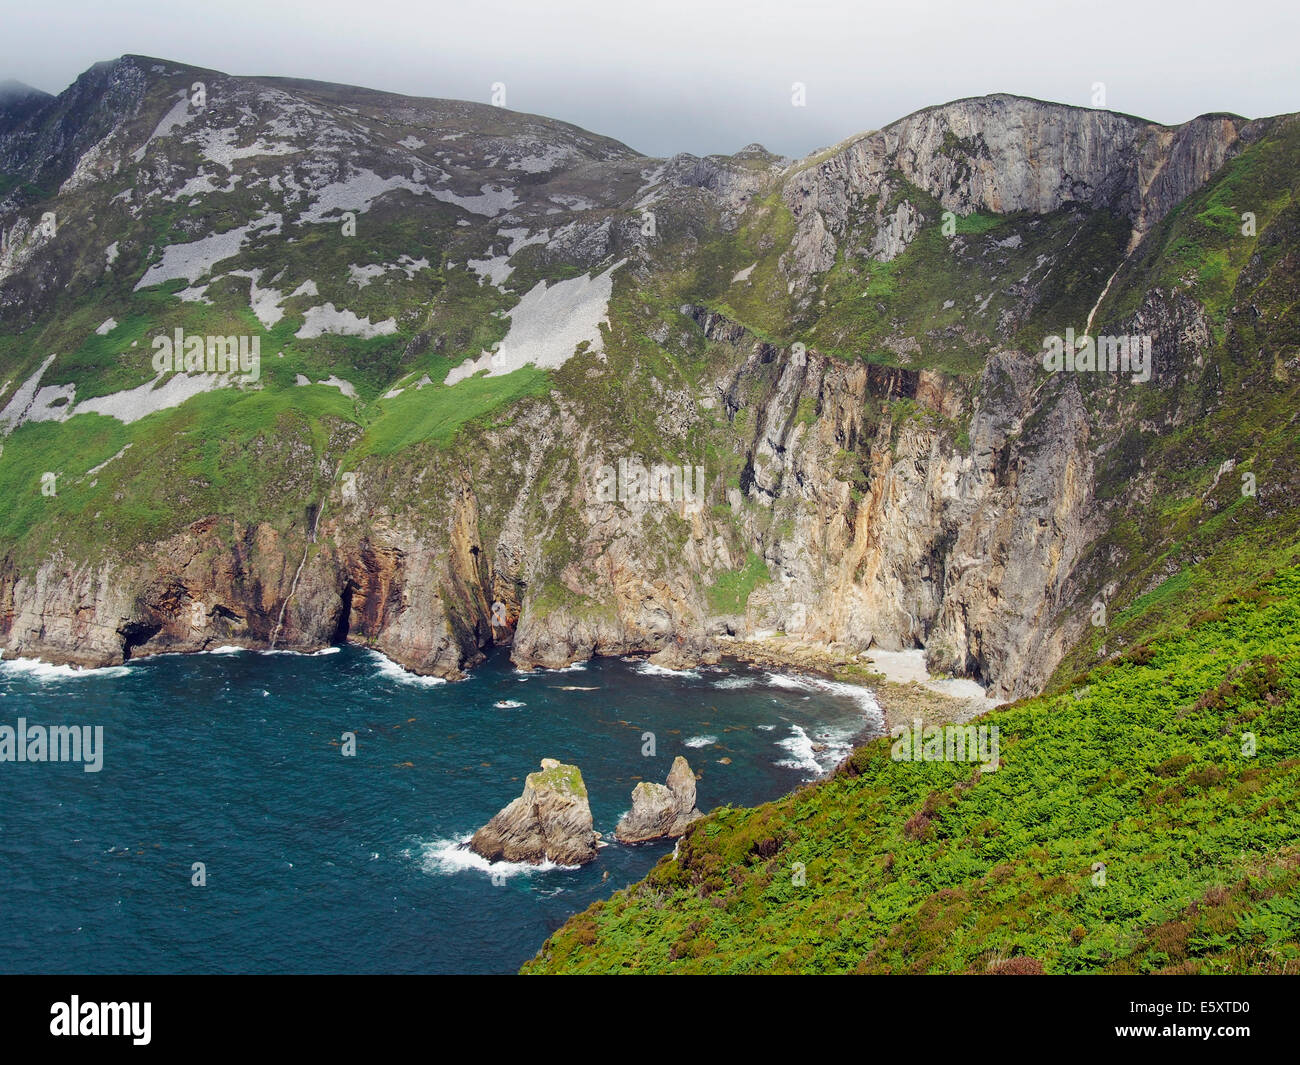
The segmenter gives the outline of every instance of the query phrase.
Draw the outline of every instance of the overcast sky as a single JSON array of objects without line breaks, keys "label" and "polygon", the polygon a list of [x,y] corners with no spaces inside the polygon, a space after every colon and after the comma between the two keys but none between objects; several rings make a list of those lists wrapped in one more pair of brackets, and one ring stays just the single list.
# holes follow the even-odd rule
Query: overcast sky
[{"label": "overcast sky", "polygon": [[[781,154],[799,156],[931,104],[1000,90],[1091,107],[1095,83],[1104,83],[1105,107],[1173,124],[1208,111],[1229,111],[1253,117],[1300,110],[1300,4],[1295,0],[1001,0],[983,4],[954,0],[756,0],[744,4],[715,0],[295,0],[48,0],[0,0],[0,80],[11,77],[56,94],[93,62],[128,53],[152,55],[233,73],[298,76],[412,94],[489,101],[493,82],[506,84],[506,106],[570,121],[650,154],[731,152],[754,140]],[[793,83],[806,85],[806,107],[792,105]]]}]

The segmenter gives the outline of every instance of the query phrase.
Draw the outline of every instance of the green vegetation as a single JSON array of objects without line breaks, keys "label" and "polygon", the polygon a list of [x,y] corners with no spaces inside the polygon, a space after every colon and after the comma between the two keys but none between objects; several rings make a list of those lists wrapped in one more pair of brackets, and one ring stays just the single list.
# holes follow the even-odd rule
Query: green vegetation
[{"label": "green vegetation", "polygon": [[1005,219],[998,215],[975,211],[967,215],[960,215],[956,217],[955,224],[956,233],[960,235],[980,235],[995,229],[1004,223]]},{"label": "green vegetation", "polygon": [[[919,230],[899,256],[885,262],[843,250],[821,284],[825,305],[807,331],[808,343],[845,358],[942,370],[958,376],[981,373],[990,351],[1009,340],[1026,350],[1039,351],[1043,336],[1062,333],[1070,325],[1081,331],[1091,307],[1121,257],[1128,230],[1127,222],[1104,211],[1084,212],[1071,206],[1045,216],[972,214],[957,218],[952,238],[942,232],[943,209],[937,200],[896,175],[899,201],[905,197],[924,218]],[[1024,299],[1024,282],[1033,283],[1033,300]],[[1070,268],[1054,268],[1067,254]]]},{"label": "green vegetation", "polygon": [[578,766],[560,763],[528,774],[526,781],[528,787],[540,790],[545,789],[552,790],[582,798],[587,798],[587,790]]},{"label": "green vegetation", "polygon": [[[493,377],[478,375],[446,387],[441,381],[416,389],[414,380],[396,397],[380,401],[380,414],[369,424],[357,455],[386,455],[422,443],[440,447],[448,444],[463,425],[528,397],[546,396],[552,389],[550,373],[532,366],[526,366],[510,373]],[[444,364],[440,369],[444,377],[450,368]]]},{"label": "green vegetation", "polygon": [[[339,434],[351,412],[351,402],[331,387],[269,391],[221,390],[196,396],[179,408],[158,412],[128,425],[97,414],[79,415],[66,422],[41,422],[21,426],[4,443],[4,458],[0,465],[0,491],[7,504],[0,512],[0,539],[15,546],[11,558],[24,563],[46,558],[61,550],[76,559],[92,559],[129,552],[136,544],[155,542],[210,514],[225,514],[246,522],[264,520],[283,527],[301,520],[306,501],[324,491],[318,458],[346,445],[347,433]],[[53,495],[42,492],[42,478],[46,472],[55,474]]]},{"label": "green vegetation", "polygon": [[[1233,267],[1227,294],[1191,285],[1214,329],[1206,344],[1165,349],[1159,387],[1081,381],[1093,424],[1124,424],[1124,431],[1104,437],[1096,473],[1096,495],[1108,512],[1108,526],[1090,547],[1078,571],[1084,587],[1083,606],[1098,598],[1107,604],[1106,625],[1088,628],[1056,672],[1058,687],[1108,654],[1157,638],[1184,616],[1255,582],[1266,570],[1282,564],[1300,535],[1300,425],[1294,415],[1300,400],[1300,376],[1295,374],[1295,292],[1300,289],[1300,263],[1281,251],[1300,238],[1300,206],[1290,200],[1295,161],[1300,158],[1300,129],[1292,122],[1279,135],[1249,147],[1147,239],[1117,279],[1099,319],[1113,323],[1121,309],[1137,307],[1129,297],[1190,275],[1190,235],[1197,232],[1202,252],[1222,253]],[[1226,223],[1224,204],[1257,208],[1258,236],[1248,238]],[[1165,426],[1159,434],[1143,431],[1135,421]],[[1184,326],[1162,323],[1162,332]]]},{"label": "green vegetation", "polygon": [[[621,622],[606,579],[612,544],[625,536],[653,580],[722,541],[741,564],[701,591],[715,615],[740,615],[770,574],[762,552],[826,515],[829,543],[875,537],[834,486],[813,483],[823,468],[860,503],[873,493],[890,506],[889,452],[910,462],[898,484],[928,479],[951,446],[977,460],[970,483],[1009,497],[1008,527],[1043,480],[1026,460],[1061,443],[1070,463],[1054,474],[1061,526],[1026,531],[1060,546],[1061,616],[1042,620],[1073,641],[1042,695],[987,717],[1002,732],[1002,768],[892,762],[886,741],[865,746],[835,778],[756,810],[716,810],[642,883],[572,919],[529,968],[536,971],[989,971],[1295,971],[1300,862],[1296,841],[1300,500],[1300,334],[1297,330],[1300,122],[1253,125],[1238,154],[1128,251],[1133,219],[1073,203],[1048,214],[971,212],[943,233],[943,204],[896,171],[868,198],[845,189],[845,218],[826,216],[834,262],[813,278],[795,277],[791,261],[817,249],[817,231],[791,255],[799,220],[839,196],[788,202],[768,155],[706,160],[656,192],[657,235],[638,239],[644,161],[610,143],[572,167],[507,174],[489,137],[539,134],[541,119],[468,105],[435,134],[374,101],[355,108],[344,90],[315,86],[312,99],[348,107],[346,127],[439,139],[442,162],[466,147],[467,168],[519,193],[510,215],[477,215],[418,191],[391,190],[368,203],[355,234],[300,218],[306,204],[255,155],[235,159],[220,180],[201,147],[179,135],[153,147],[166,158],[65,184],[66,174],[0,178],[28,213],[56,206],[60,231],[7,283],[0,346],[2,404],[54,353],[43,386],[75,385],[77,403],[152,381],[151,340],[160,333],[257,336],[263,364],[258,388],[221,388],[128,425],[96,414],[25,424],[4,439],[0,462],[0,569],[20,578],[52,558],[69,568],[142,554],[199,519],[303,531],[345,471],[357,471],[366,501],[337,525],[346,540],[386,528],[425,530],[435,551],[463,485],[488,558],[505,527],[525,529],[526,557],[507,579],[532,619]],[[616,275],[600,352],[583,347],[562,366],[444,384],[448,370],[503,340],[511,307],[537,283],[582,275],[612,255],[632,260]],[[581,457],[704,467],[709,484],[704,526],[658,511],[638,529],[587,520]],[[1146,330],[1160,340],[1153,386],[1085,375],[1049,377],[1033,365],[1044,336],[1082,328],[1102,294],[1093,332]],[[198,278],[136,290],[135,283],[174,246],[275,213],[280,224]],[[309,310],[328,303],[385,327],[384,335],[298,337]],[[144,140],[188,77],[157,78],[114,144]],[[756,470],[781,461],[801,483],[766,506],[725,500]],[[781,349],[797,341],[845,363],[794,392]],[[949,131],[940,148],[956,188],[989,147]],[[145,183],[203,169],[226,190],[171,197]],[[467,266],[547,231],[512,257],[510,279],[491,285]],[[250,272],[284,312],[269,328],[250,310]],[[953,521],[946,507],[931,573],[951,575]],[[783,416],[811,446],[757,442]],[[562,432],[502,432],[543,409]],[[379,165],[358,136],[336,170]],[[533,775],[586,792],[575,767]],[[1015,567],[1015,549],[996,534],[989,563]],[[839,181],[835,148],[803,163]],[[465,606],[439,587],[454,628]],[[1105,601],[1104,621],[1084,623],[1092,599]],[[333,375],[355,388],[355,397],[319,383]],[[1080,441],[1054,440],[1053,425],[1067,425]]]},{"label": "green vegetation", "polygon": [[743,612],[750,596],[759,583],[771,580],[767,565],[760,555],[750,550],[745,567],[721,575],[713,585],[706,589],[710,604],[717,614],[738,614]]},{"label": "green vegetation", "polygon": [[[1143,649],[1093,669],[1078,687],[991,712],[978,723],[999,727],[1001,766],[984,775],[967,763],[892,761],[888,738],[861,747],[834,778],[750,811],[723,807],[698,824],[646,879],[577,915],[549,940],[524,972],[982,972],[1007,967],[1050,972],[1297,972],[1300,966],[1300,570],[1293,548],[1291,566]],[[806,886],[793,883],[795,862],[805,868]]]},{"label": "green vegetation", "polygon": [[1250,146],[1229,162],[1215,179],[1176,206],[1148,236],[1132,259],[1124,265],[1098,317],[1098,322],[1120,321],[1135,311],[1150,286],[1185,290],[1200,302],[1214,322],[1221,326],[1231,305],[1238,276],[1259,249],[1264,232],[1288,206],[1296,204],[1294,185],[1295,161],[1300,155],[1300,122],[1284,122],[1276,134]]}]

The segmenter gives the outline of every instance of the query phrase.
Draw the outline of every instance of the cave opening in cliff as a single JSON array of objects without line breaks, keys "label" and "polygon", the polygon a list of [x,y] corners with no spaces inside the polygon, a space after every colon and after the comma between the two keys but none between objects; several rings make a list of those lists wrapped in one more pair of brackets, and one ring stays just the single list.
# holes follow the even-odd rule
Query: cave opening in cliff
[{"label": "cave opening in cliff", "polygon": [[126,625],[121,631],[123,639],[122,655],[124,661],[129,660],[134,649],[145,644],[162,630],[162,625],[157,623],[133,622]]},{"label": "cave opening in cliff", "polygon": [[344,586],[340,593],[341,607],[337,622],[330,640],[331,645],[338,646],[346,643],[349,635],[353,595],[357,585],[349,579]]}]

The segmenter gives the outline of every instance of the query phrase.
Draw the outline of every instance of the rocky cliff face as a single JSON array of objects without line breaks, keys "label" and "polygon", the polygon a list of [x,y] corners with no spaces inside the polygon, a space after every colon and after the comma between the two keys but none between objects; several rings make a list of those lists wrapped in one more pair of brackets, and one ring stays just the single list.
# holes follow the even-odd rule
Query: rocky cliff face
[{"label": "rocky cliff face", "polygon": [[[853,649],[926,647],[932,670],[976,677],[1004,698],[1040,685],[1059,657],[1042,641],[1066,595],[1070,570],[1091,535],[1089,487],[1092,476],[1087,417],[1076,387],[1035,393],[1036,359],[1008,353],[989,359],[972,399],[961,384],[938,373],[849,366],[813,351],[792,356],[751,340],[749,357],[736,370],[734,383],[753,373],[753,362],[772,357],[775,386],[764,399],[749,453],[748,497],[792,516],[785,529],[759,528],[762,511],[750,516],[751,532],[777,576],[750,598],[744,633],[778,630]],[[872,402],[892,397],[910,398],[918,409],[941,417],[871,418]],[[970,447],[958,450],[940,418],[968,414]],[[817,420],[800,424],[794,410],[801,397],[814,397]]]},{"label": "rocky cliff face", "polygon": [[931,195],[944,209],[963,216],[975,211],[1009,214],[1022,211],[1045,215],[1071,203],[1109,210],[1128,220],[1133,228],[1132,245],[1182,199],[1206,181],[1239,147],[1239,141],[1257,136],[1259,127],[1233,116],[1203,116],[1174,129],[1110,112],[1084,110],[998,93],[928,108],[854,141],[796,174],[783,188],[783,196],[799,224],[789,255],[791,278],[810,279],[829,268],[854,227],[853,215],[872,208],[880,235],[874,250],[879,260],[892,260],[908,245],[917,228],[917,208],[905,198],[889,212],[885,209],[905,181]]},{"label": "rocky cliff face", "polygon": [[[129,56],[90,71],[63,95],[15,115],[0,133],[0,170],[13,179],[0,210],[9,241],[0,261],[0,423],[6,436],[0,486],[19,501],[0,529],[0,634],[7,652],[98,666],[145,654],[237,644],[310,650],[345,639],[375,647],[410,669],[457,678],[502,643],[520,667],[559,666],[595,654],[651,653],[670,666],[717,658],[736,642],[783,634],[849,659],[866,650],[924,647],[932,669],[976,678],[1003,699],[1037,691],[1081,633],[1097,575],[1083,560],[1115,518],[1116,487],[1141,467],[1142,435],[1177,431],[1213,384],[1217,322],[1185,281],[1148,286],[1175,208],[1286,123],[1208,116],[1178,127],[1003,95],[922,111],[809,160],[787,163],[754,146],[732,157],[649,159],[567,125],[482,106],[220,74]],[[1153,389],[1042,371],[1040,338],[1093,320],[1153,337]],[[200,373],[169,401],[147,357],[155,332],[255,333],[264,353],[258,382],[237,387]],[[473,358],[490,376],[444,378]],[[666,498],[645,490],[654,470],[665,471]],[[207,85],[203,107],[188,102],[196,80]]]}]

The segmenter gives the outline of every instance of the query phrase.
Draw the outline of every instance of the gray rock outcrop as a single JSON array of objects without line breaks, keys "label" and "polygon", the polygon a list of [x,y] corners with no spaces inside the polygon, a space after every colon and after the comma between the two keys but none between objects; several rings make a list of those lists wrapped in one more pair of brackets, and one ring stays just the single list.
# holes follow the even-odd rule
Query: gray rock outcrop
[{"label": "gray rock outcrop", "polygon": [[851,227],[851,215],[865,203],[875,202],[879,235],[874,251],[884,261],[897,257],[918,230],[906,200],[885,217],[898,176],[936,198],[944,208],[963,215],[973,211],[1048,213],[1069,202],[1108,208],[1132,221],[1134,242],[1234,154],[1243,135],[1253,135],[1250,122],[1223,115],[1206,115],[1173,128],[1112,112],[1080,108],[995,93],[923,109],[884,128],[846,142],[817,164],[797,172],[782,190],[799,224],[786,265],[792,284],[802,288],[832,264]]},{"label": "gray rock outcrop", "polygon": [[616,839],[624,843],[636,843],[665,838],[676,838],[684,834],[690,824],[702,816],[696,805],[696,780],[685,758],[677,755],[671,768],[665,785],[644,781],[637,784],[632,793],[632,808],[620,821],[615,832]]},{"label": "gray rock outcrop", "polygon": [[528,774],[522,795],[503,809],[471,838],[470,848],[489,861],[527,862],[537,864],[547,860],[562,865],[579,865],[596,859],[599,835],[595,833],[585,785],[578,767],[561,763],[554,759],[543,758],[541,771]]}]

